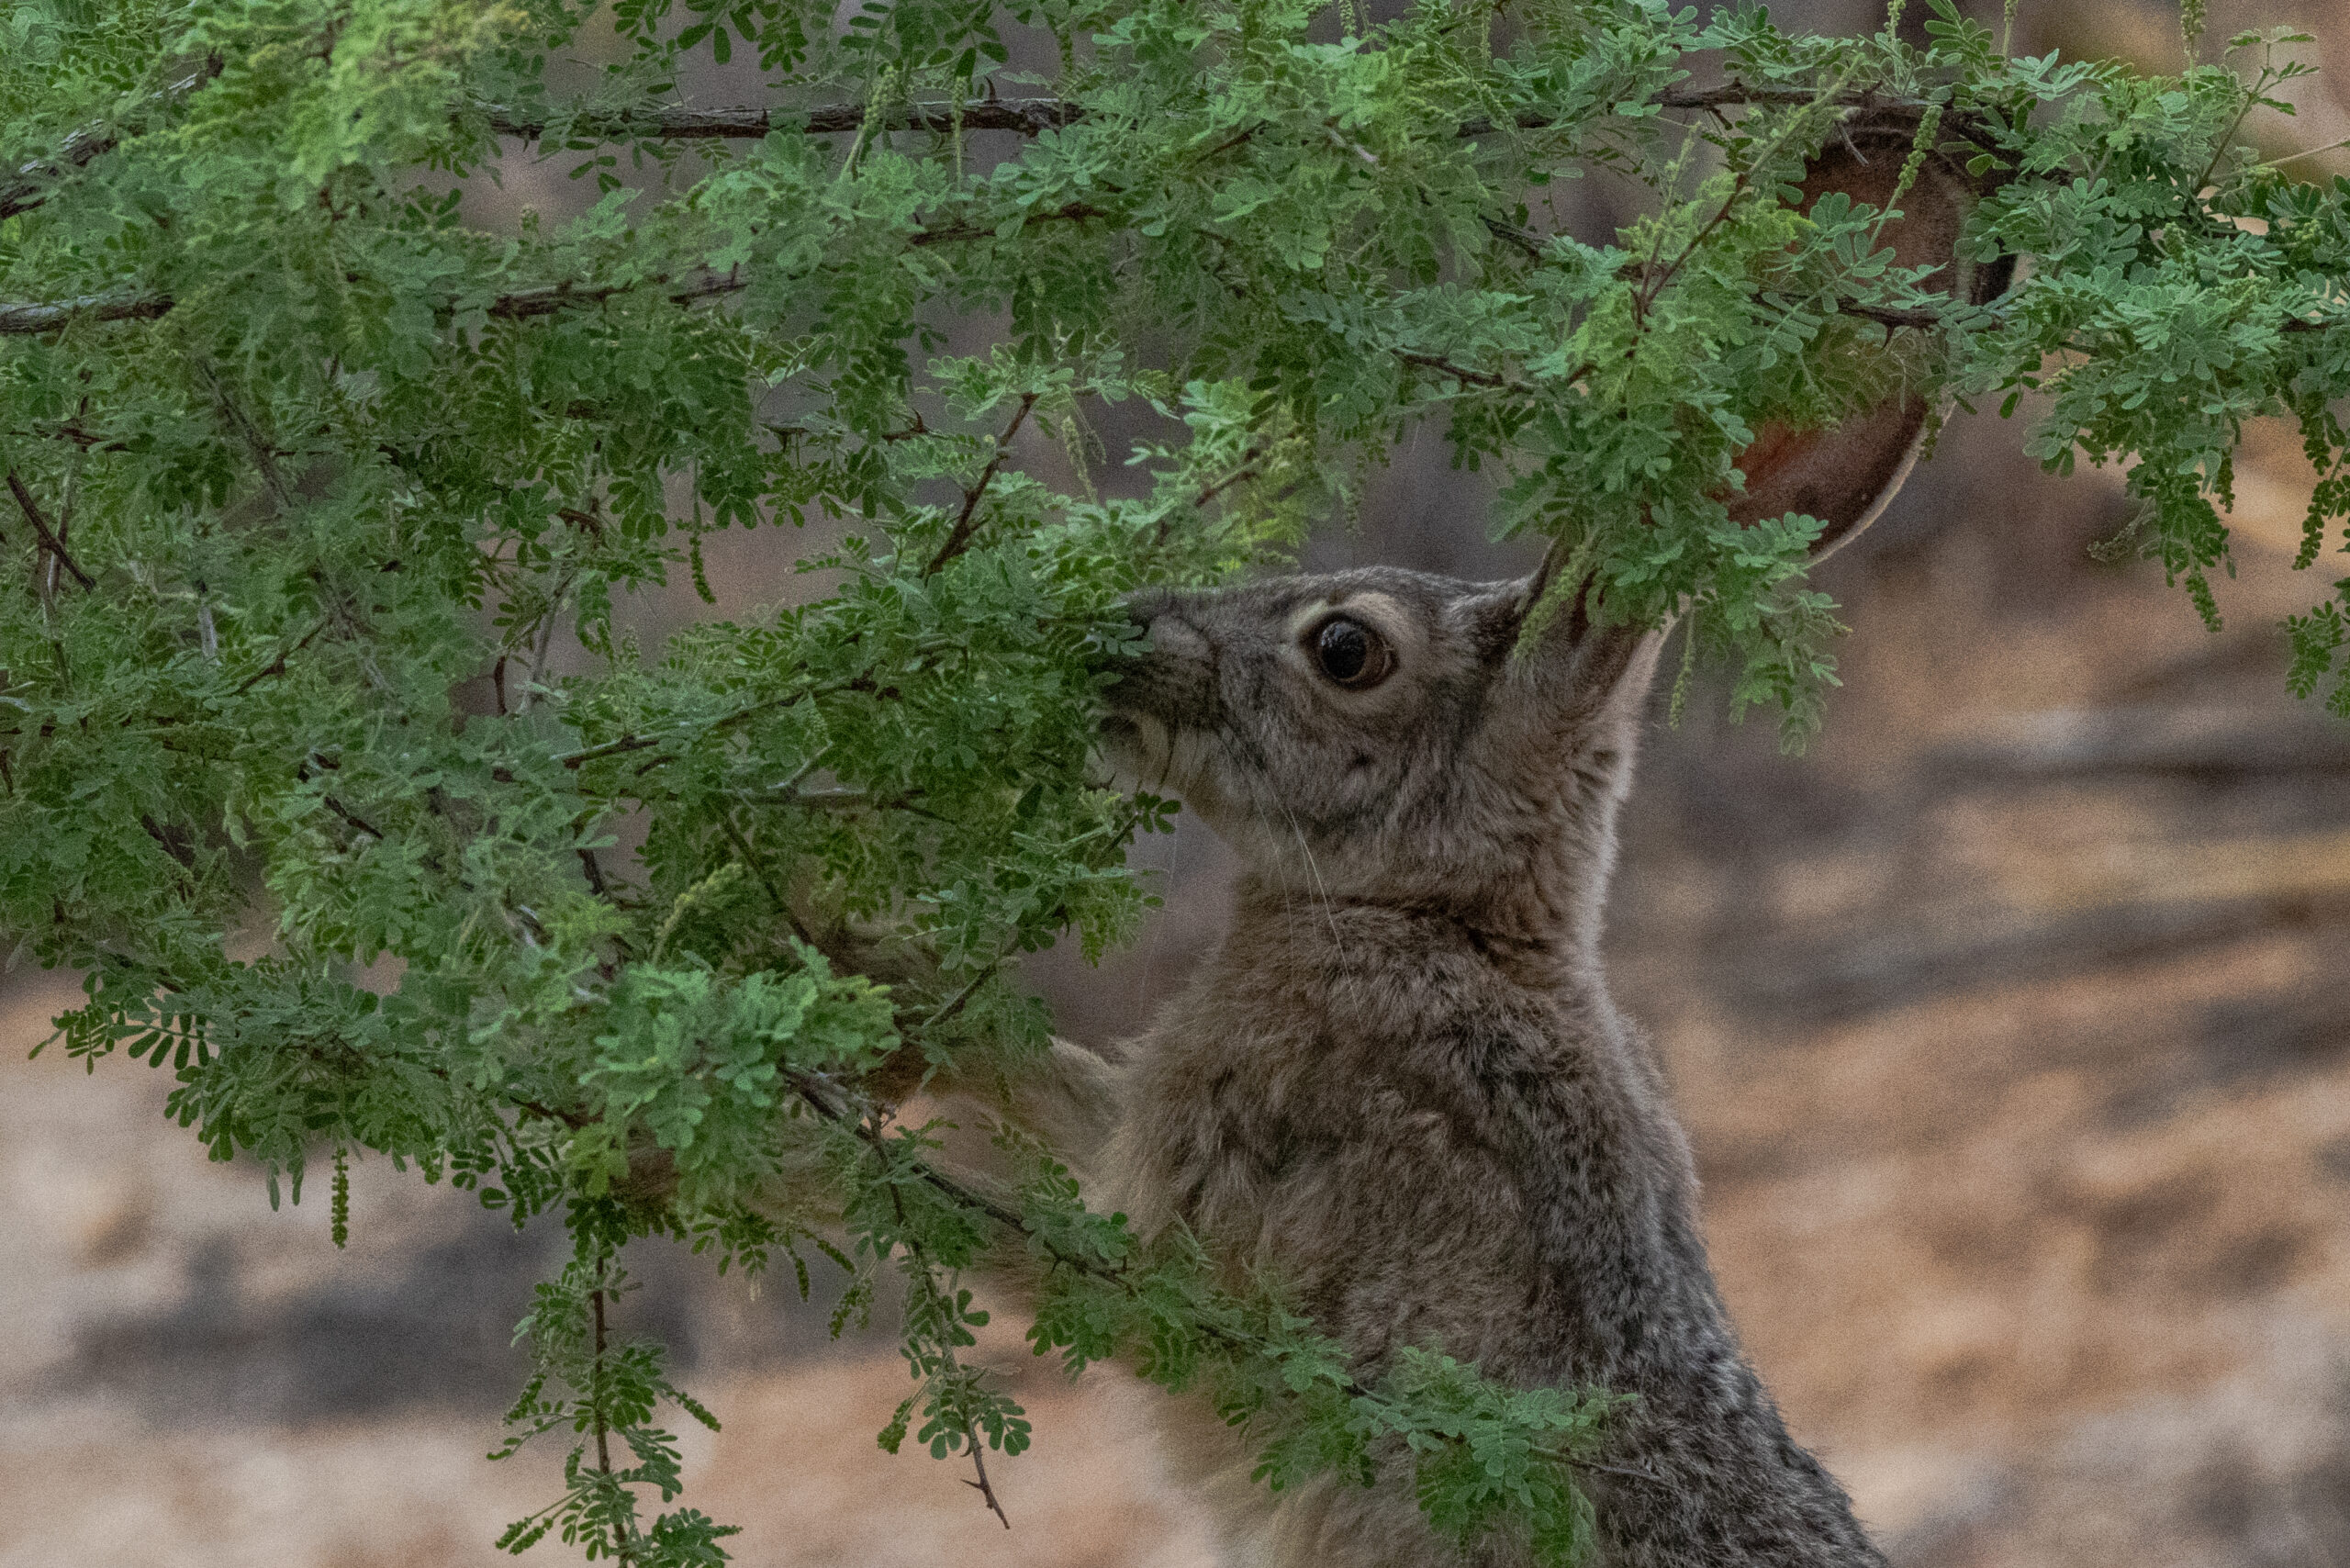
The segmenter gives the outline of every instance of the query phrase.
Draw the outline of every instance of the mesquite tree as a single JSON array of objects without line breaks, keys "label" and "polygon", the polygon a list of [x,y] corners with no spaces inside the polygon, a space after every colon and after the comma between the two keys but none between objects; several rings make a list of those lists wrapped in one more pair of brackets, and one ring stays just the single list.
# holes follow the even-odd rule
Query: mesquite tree
[{"label": "mesquite tree", "polygon": [[[732,1265],[845,1271],[836,1330],[870,1316],[878,1278],[899,1271],[912,1393],[880,1434],[976,1462],[1026,1443],[1024,1417],[976,1361],[966,1271],[1007,1249],[1047,1266],[1029,1340],[1074,1369],[1111,1357],[1253,1426],[1273,1486],[1409,1447],[1431,1520],[1460,1540],[1506,1526],[1567,1562],[1587,1536],[1575,1467],[1604,1462],[1608,1398],[1501,1388],[1427,1348],[1370,1384],[1270,1287],[1234,1294],[1181,1234],[1138,1241],[1042,1149],[1004,1135],[1017,1193],[957,1181],[896,1104],[924,1065],[1013,1063],[1046,1037],[1014,962],[1056,939],[1114,943],[1149,902],[1123,853],[1173,807],[1108,787],[1089,752],[1101,660],[1130,642],[1119,599],[1142,583],[1213,581],[1277,557],[1423,421],[1505,481],[1492,527],[1549,539],[1547,583],[1607,620],[1674,626],[1681,670],[1718,658],[1799,735],[1832,679],[1833,606],[1803,578],[1812,519],[1743,516],[1737,457],[1763,430],[1818,430],[1902,386],[1937,404],[2032,400],[2024,441],[2049,466],[2119,462],[2143,507],[2127,536],[2215,621],[2232,450],[2247,419],[2294,416],[2321,476],[2298,566],[2312,565],[2350,505],[2337,399],[2350,390],[2350,183],[2308,184],[2238,142],[2245,116],[2295,73],[2284,36],[2244,39],[2175,78],[2033,57],[1936,0],[1927,36],[1791,37],[1743,6],[1705,19],[1654,0],[1423,0],[1382,22],[1306,0],[18,0],[0,21],[0,926],[43,964],[83,972],[88,1002],[57,1021],[63,1051],[169,1069],[176,1120],[297,1198],[326,1170],[341,1240],[351,1160],[388,1158],[516,1216],[559,1211],[576,1245],[526,1323],[541,1368],[513,1408],[514,1437],[570,1439],[565,1495],[509,1533],[648,1565],[716,1562],[725,1529],[684,1506],[662,1403],[710,1420],[608,1316],[624,1240],[666,1234]],[[834,574],[820,597],[638,646],[614,604],[680,573],[707,591],[702,535],[756,528],[789,560],[814,518],[847,521],[802,563]],[[2012,286],[1961,299],[1879,242],[1929,160],[1981,183],[1964,251]],[[576,218],[489,227],[467,207],[505,161],[555,155],[603,190]],[[1806,162],[1862,121],[1908,140],[1886,204],[1800,196]],[[2292,625],[2294,689],[2350,714],[2349,580]],[[1559,230],[1550,188],[1598,171],[1652,191],[1643,217],[1595,243]],[[761,98],[717,109],[679,101],[681,70],[755,57]],[[1110,454],[1093,432],[1113,402],[1154,409],[1163,438]],[[543,78],[592,28],[609,60],[585,90],[554,93]],[[1020,432],[1056,438],[1076,494],[1028,472]],[[549,658],[559,628],[587,654],[575,674]]]}]

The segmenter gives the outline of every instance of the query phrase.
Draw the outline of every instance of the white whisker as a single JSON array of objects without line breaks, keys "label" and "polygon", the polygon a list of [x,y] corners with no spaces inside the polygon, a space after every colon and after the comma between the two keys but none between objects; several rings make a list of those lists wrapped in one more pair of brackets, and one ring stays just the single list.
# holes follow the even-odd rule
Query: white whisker
[{"label": "white whisker", "polygon": [[1346,946],[1335,916],[1335,907],[1309,845],[1286,801],[1281,801],[1283,812],[1287,817],[1313,878],[1342,962],[1348,960]]}]

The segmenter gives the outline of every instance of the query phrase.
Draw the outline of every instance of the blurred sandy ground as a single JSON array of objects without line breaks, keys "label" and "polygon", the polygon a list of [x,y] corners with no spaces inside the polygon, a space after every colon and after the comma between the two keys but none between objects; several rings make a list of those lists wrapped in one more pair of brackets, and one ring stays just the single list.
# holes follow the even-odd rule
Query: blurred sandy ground
[{"label": "blurred sandy ground", "polygon": [[[161,1115],[165,1079],[117,1060],[93,1077],[52,1053],[28,1062],[22,1050],[78,992],[19,980],[0,1011],[0,1563],[353,1567],[488,1563],[504,1525],[559,1495],[560,1447],[487,1463],[521,1365],[506,1342],[536,1280],[560,1265],[560,1238],[544,1226],[520,1235],[461,1195],[372,1161],[354,1170],[352,1245],[339,1254],[329,1240],[323,1192],[272,1215],[251,1168],[216,1166]],[[622,1330],[658,1331],[678,1350],[689,1387],[722,1415],[721,1435],[684,1423],[690,1505],[749,1529],[736,1553],[743,1562],[1019,1564],[1175,1564],[1204,1562],[1203,1543],[1166,1495],[1112,1388],[1080,1391],[1011,1343],[990,1347],[1035,1421],[1036,1447],[990,1468],[1018,1531],[1010,1534],[979,1508],[958,1467],[880,1453],[873,1436],[909,1383],[880,1335],[838,1350],[825,1340],[822,1308],[800,1305],[786,1271],[759,1294],[665,1246],[628,1258],[644,1286],[617,1315]],[[564,1561],[560,1542],[538,1547],[535,1561]]]},{"label": "blurred sandy ground", "polygon": [[[2211,638],[2147,566],[2099,566],[2086,550],[2129,515],[2109,476],[2049,482],[2016,454],[2019,428],[1964,420],[1878,528],[1822,574],[1854,624],[1828,732],[1805,759],[1779,758],[1766,722],[1732,730],[1702,694],[1682,730],[1657,728],[1628,828],[1612,942],[1621,999],[1659,1037],[1701,1159],[1715,1257],[1732,1308],[1799,1432],[1838,1469],[1902,1568],[2350,1566],[2350,731],[2283,694],[2281,614],[2306,607],[2332,575],[2286,572],[2310,478],[2288,432],[2259,431],[2239,477],[2241,580],[2221,586],[2230,629]],[[375,1161],[356,1170],[352,1248],[330,1247],[322,1193],[273,1215],[251,1170],[216,1166],[160,1113],[167,1082],[141,1067],[22,1057],[73,988],[20,972],[0,988],[0,1563],[339,1568],[490,1563],[498,1529],[554,1495],[559,1449],[485,1463],[521,1368],[506,1338],[559,1247]],[[1072,1389],[1008,1338],[990,1351],[1035,1417],[1037,1447],[992,1467],[1016,1529],[998,1527],[949,1464],[881,1455],[871,1438],[906,1386],[884,1338],[834,1345],[781,1279],[759,1294],[658,1247],[629,1260],[644,1283],[621,1319],[675,1345],[683,1380],[727,1425],[686,1435],[688,1503],[745,1529],[730,1545],[744,1563],[1192,1564],[1210,1560],[1192,1512],[1160,1482],[1131,1389],[1111,1373]],[[1080,1038],[1130,1032],[1214,937],[1228,857],[1193,824],[1139,851],[1166,872],[1169,905],[1140,946],[1096,971],[1053,955],[1034,974]],[[1476,575],[1515,565],[1480,538],[1485,497],[1427,439],[1383,475],[1360,532],[1319,541],[1315,564],[1376,559]],[[2167,66],[2175,9],[2025,4],[2029,47],[2129,50]],[[782,564],[810,542],[766,533],[710,541],[725,613],[789,590]],[[2350,6],[2214,6],[2214,31],[2289,18],[2350,47]],[[2320,95],[2260,134],[2283,151],[2350,132],[2340,106]],[[1790,19],[1852,27],[1861,10],[1820,0]]]}]

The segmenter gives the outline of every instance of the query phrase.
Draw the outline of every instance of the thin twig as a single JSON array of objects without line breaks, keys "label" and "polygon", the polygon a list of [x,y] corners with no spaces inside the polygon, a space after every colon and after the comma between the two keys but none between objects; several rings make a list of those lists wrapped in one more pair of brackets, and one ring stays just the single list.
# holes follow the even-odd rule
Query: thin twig
[{"label": "thin twig", "polygon": [[[84,297],[54,302],[0,303],[0,335],[39,335],[59,330],[82,320],[103,321],[159,319],[176,308],[173,296],[121,293]],[[485,313],[501,319],[530,319],[578,307],[597,305],[635,289],[669,284],[665,276],[626,284],[579,286],[567,282],[519,290],[493,299]],[[740,291],[750,286],[750,278],[736,268],[723,274],[706,272],[667,290],[667,298],[682,306]],[[961,238],[960,233],[947,232],[932,238]],[[918,234],[914,243],[929,242]]]},{"label": "thin twig", "polygon": [[859,677],[848,682],[812,687],[744,706],[689,731],[683,729],[669,737],[632,734],[559,756],[553,759],[566,767],[576,769],[594,761],[656,746],[689,733],[699,734],[714,734],[776,708],[791,705],[810,697],[827,695],[856,688]]},{"label": "thin twig", "polygon": [[2350,137],[2325,143],[2253,165],[2255,169],[2271,169],[2308,158],[2350,147]]},{"label": "thin twig", "polygon": [[541,685],[559,613],[577,576],[576,570],[566,573],[560,582],[535,631],[531,666],[516,701],[514,711],[518,715],[527,712]]},{"label": "thin twig", "polygon": [[196,365],[212,393],[218,409],[246,447],[280,511],[292,510],[294,498],[277,465],[274,450],[230,393],[224,382],[207,361],[199,359]]},{"label": "thin twig", "polygon": [[[50,159],[23,165],[17,171],[17,181],[0,188],[0,221],[41,205],[66,175],[121,145],[123,132],[116,126],[100,123],[71,133]],[[225,62],[218,55],[209,58],[197,72],[153,95],[140,107],[148,107],[183,98],[220,73]]]},{"label": "thin twig", "polygon": [[1665,287],[1722,223],[1726,221],[1750,186],[1753,165],[1737,173],[1731,189],[1719,208],[1670,263],[1653,273],[1647,285],[1633,299],[1635,322],[1641,321]]},{"label": "thin twig", "polygon": [[285,673],[290,655],[304,648],[330,623],[332,616],[321,616],[295,644],[282,645],[272,662],[241,682],[235,689],[235,695],[242,695],[263,680]]},{"label": "thin twig", "polygon": [[[52,553],[42,569],[36,568],[39,578],[39,597],[45,622],[53,612],[62,573],[61,557]],[[69,541],[75,497],[74,481],[78,475],[80,454],[76,453],[75,469],[69,471],[65,485],[64,497],[53,526],[56,543],[62,549]]]},{"label": "thin twig", "polygon": [[1198,161],[1204,162],[1245,143],[1268,128],[1271,122],[1259,120],[1253,122],[1218,144],[1194,155]]},{"label": "thin twig", "polygon": [[1941,313],[1930,309],[1905,309],[1874,306],[1841,297],[1834,302],[1839,313],[1870,319],[1891,328],[1908,328],[1929,330],[1941,327],[1944,319]]},{"label": "thin twig", "polygon": [[607,1428],[601,1394],[602,1375],[608,1343],[603,1282],[603,1260],[599,1259],[597,1284],[590,1294],[593,1317],[593,1359],[590,1374],[590,1397],[599,1471],[608,1476],[611,1473]]},{"label": "thin twig", "polygon": [[632,734],[558,756],[555,760],[567,768],[576,769],[590,762],[655,746],[661,744],[661,737]]},{"label": "thin twig", "polygon": [[84,451],[118,452],[126,448],[127,443],[89,431],[81,426],[77,420],[44,430],[36,427],[30,433],[43,438],[68,442]]},{"label": "thin twig", "polygon": [[[908,1222],[901,1191],[893,1185],[890,1195],[898,1226],[898,1244],[903,1247],[913,1266],[934,1322],[941,1321],[949,1311],[945,1295],[938,1287],[933,1266],[921,1246],[906,1235]],[[979,1491],[988,1507],[999,1518],[1007,1530],[1012,1528],[1008,1516],[994,1493],[986,1472],[982,1452],[984,1445],[979,1434],[966,1421],[959,1429],[973,1461],[978,1479],[964,1483]],[[942,1337],[936,1344],[936,1352],[951,1381],[960,1383],[964,1374],[951,1345]],[[879,1118],[870,1118],[864,1126],[873,1127]],[[918,1374],[924,1370],[917,1360],[913,1364]],[[925,1378],[925,1388],[934,1380]]]},{"label": "thin twig", "polygon": [[1272,443],[1268,440],[1254,444],[1244,455],[1242,463],[1229,474],[1205,486],[1191,498],[1190,506],[1195,510],[1204,507],[1222,492],[1253,476],[1271,451]]},{"label": "thin twig", "polygon": [[[993,237],[997,232],[996,226],[955,222],[915,230],[908,238],[909,245],[919,248],[940,242],[968,241]],[[1053,209],[1022,214],[1023,222],[1055,221],[1081,221],[1110,216],[1106,210],[1085,202],[1071,202]]]},{"label": "thin twig", "polygon": [[323,795],[320,800],[339,818],[354,830],[364,833],[379,841],[384,841],[386,836],[381,830],[351,811],[333,795]]},{"label": "thin twig", "polygon": [[2232,148],[2232,140],[2260,99],[2260,95],[2271,85],[2269,69],[2265,63],[2254,86],[2247,92],[2244,102],[2226,129],[2217,140],[2210,160],[2188,191],[2190,202],[2199,201],[2200,194]]},{"label": "thin twig", "polygon": [[763,890],[800,942],[812,949],[818,945],[773,879],[763,859],[756,855],[728,812],[721,812],[717,819],[722,831],[743,863],[757,879]]},{"label": "thin twig", "polygon": [[833,743],[828,741],[817,748],[791,775],[776,786],[779,790],[795,791],[819,767],[833,749]]},{"label": "thin twig", "polygon": [[978,1479],[965,1482],[980,1492],[988,1507],[998,1517],[1007,1530],[1012,1529],[1012,1524],[990,1485],[984,1462],[983,1446],[977,1434],[967,1432],[967,1443],[973,1461]]},{"label": "thin twig", "polygon": [[1531,258],[1539,261],[1545,254],[1540,240],[1529,230],[1482,214],[1481,221],[1494,236],[1519,250]]},{"label": "thin twig", "polygon": [[1466,384],[1520,392],[1527,390],[1503,376],[1459,365],[1440,356],[1400,350],[1395,352],[1395,357],[1406,363],[1436,370]]},{"label": "thin twig", "polygon": [[[518,291],[499,297],[487,307],[486,313],[500,319],[526,319],[554,314],[579,306],[599,304],[637,288],[670,284],[668,277],[654,277],[633,283],[583,286],[565,282]],[[683,306],[747,289],[751,280],[738,266],[722,274],[707,270],[667,290],[667,298]]]},{"label": "thin twig", "polygon": [[998,972],[1002,962],[1000,958],[984,967],[953,996],[922,1021],[918,1027],[919,1032],[925,1034],[955,1017],[968,1002],[979,988]]},{"label": "thin twig", "polygon": [[64,567],[85,590],[95,588],[95,580],[73,559],[61,537],[53,531],[17,471],[12,468],[6,471],[6,481],[18,506],[54,560]]},{"label": "thin twig", "polygon": [[1004,431],[996,438],[991,457],[973,485],[965,490],[961,510],[946,542],[923,571],[924,578],[933,576],[967,549],[979,526],[978,508],[1009,451],[1009,443],[1016,436],[1040,396],[1033,392],[1022,395],[1019,406]]},{"label": "thin twig", "polygon": [[[596,1285],[590,1294],[593,1320],[593,1358],[590,1368],[590,1401],[599,1473],[616,1485],[609,1447],[609,1429],[603,1390],[608,1347],[605,1279],[610,1257],[607,1254],[598,1259]],[[625,1523],[622,1538],[616,1542],[619,1562],[625,1567],[634,1560],[637,1539],[632,1515]]]}]

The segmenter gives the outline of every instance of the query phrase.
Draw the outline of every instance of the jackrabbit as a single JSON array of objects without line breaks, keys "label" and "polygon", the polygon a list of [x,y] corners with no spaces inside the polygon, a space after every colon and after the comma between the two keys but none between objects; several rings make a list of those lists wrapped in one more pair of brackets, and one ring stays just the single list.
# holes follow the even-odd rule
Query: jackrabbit
[{"label": "jackrabbit", "polygon": [[[1651,1050],[1610,1003],[1597,952],[1602,902],[1657,640],[1614,629],[1561,636],[1526,663],[1511,659],[1527,585],[1467,583],[1375,568],[1137,604],[1152,649],[1113,689],[1107,740],[1127,767],[1172,790],[1239,851],[1247,867],[1227,939],[1104,1083],[1119,1114],[1098,1144],[1063,1114],[1056,1127],[1101,1194],[1145,1232],[1181,1220],[1223,1261],[1270,1271],[1374,1374],[1395,1348],[1431,1343],[1513,1383],[1595,1386],[1639,1395],[1610,1426],[1606,1472],[1587,1477],[1614,1561],[1629,1565],[1877,1562],[1835,1482],[1791,1439],[1738,1347],[1707,1270],[1689,1154]],[[1174,1417],[1176,1461],[1217,1501],[1228,1539],[1243,1560],[1365,1565],[1445,1561],[1405,1487],[1322,1486],[1278,1500],[1247,1485],[1248,1450],[1218,1426]]]},{"label": "jackrabbit", "polygon": [[[1653,1051],[1611,1003],[1598,954],[1602,912],[1658,638],[1564,614],[1529,653],[1514,654],[1532,588],[1372,568],[1135,601],[1149,645],[1110,691],[1105,746],[1133,776],[1177,795],[1239,853],[1246,866],[1228,936],[1115,1065],[1064,1042],[1011,1107],[1076,1161],[1099,1205],[1124,1209],[1142,1233],[1180,1221],[1233,1270],[1270,1270],[1371,1374],[1400,1347],[1434,1344],[1518,1385],[1596,1386],[1639,1396],[1610,1428],[1606,1470],[1588,1476],[1607,1561],[1628,1568],[1881,1563],[1836,1481],[1792,1439],[1740,1349],[1706,1262],[1691,1159]],[[1383,1565],[1449,1561],[1405,1488],[1327,1485],[1276,1496],[1250,1484],[1245,1443],[1212,1418],[1166,1401],[1174,1457],[1212,1503],[1236,1562]],[[1743,517],[1802,510],[1825,521],[1829,545],[1863,527],[1907,471],[1927,410],[1903,395],[1828,433],[1770,432],[1747,454]],[[1814,166],[1811,185],[1883,202],[1910,128],[1864,123]],[[1953,286],[1984,295],[2000,280],[1956,277],[1954,241],[1966,192],[1954,172],[1930,164],[1895,243],[1951,263]]]}]

